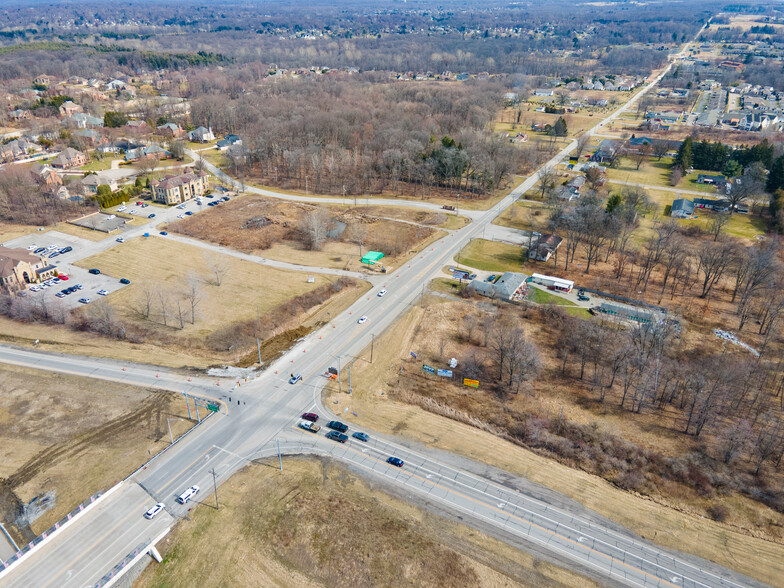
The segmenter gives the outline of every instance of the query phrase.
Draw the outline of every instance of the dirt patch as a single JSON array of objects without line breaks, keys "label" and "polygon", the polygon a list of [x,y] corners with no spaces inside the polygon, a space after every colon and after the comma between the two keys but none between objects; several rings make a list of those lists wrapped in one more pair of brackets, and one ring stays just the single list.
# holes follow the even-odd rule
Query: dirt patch
[{"label": "dirt patch", "polygon": [[179,436],[191,427],[186,408],[178,395],[118,384],[3,365],[0,383],[0,442],[4,448],[4,457],[0,471],[0,512],[4,523],[18,542],[24,543],[41,532],[96,492],[107,489],[127,475],[170,442],[167,424],[169,418],[173,436]]},{"label": "dirt patch", "polygon": [[[140,588],[165,585],[300,586],[316,584],[330,586],[412,586],[427,587],[460,585],[497,588],[516,586],[594,586],[590,580],[542,561],[472,529],[444,519],[383,492],[382,488],[359,479],[334,462],[287,458],[283,472],[263,464],[244,469],[221,487],[221,511],[199,508],[161,546],[164,563],[147,568],[136,584]],[[214,551],[215,542],[233,545],[232,549]]]}]

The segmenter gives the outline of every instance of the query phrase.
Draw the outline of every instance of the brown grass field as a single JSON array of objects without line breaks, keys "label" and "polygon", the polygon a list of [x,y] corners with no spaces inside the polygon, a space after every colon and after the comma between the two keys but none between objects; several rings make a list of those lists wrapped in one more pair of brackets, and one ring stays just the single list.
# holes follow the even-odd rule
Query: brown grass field
[{"label": "brown grass field", "polygon": [[[252,465],[239,472],[220,488],[221,511],[206,506],[196,509],[159,547],[165,560],[148,567],[134,585],[140,588],[195,585],[252,587],[325,586],[399,586],[434,587],[465,586],[495,588],[519,586],[565,587],[597,586],[593,582],[570,571],[542,561],[468,527],[447,520],[384,492],[384,488],[357,478],[352,472],[330,461],[284,458],[284,469],[265,463]],[[216,543],[232,547],[216,551]]]},{"label": "brown grass field", "polygon": [[42,494],[53,493],[54,505],[32,523],[32,529],[11,523],[7,528],[22,542],[43,531],[97,491],[108,489],[170,443],[166,419],[171,418],[172,433],[178,437],[192,426],[185,406],[180,396],[109,382],[101,382],[79,377],[4,365],[0,371],[0,442],[4,449],[4,458],[0,466],[0,506],[4,523],[9,523],[9,509],[17,499],[25,503]]},{"label": "brown grass field", "polygon": [[[339,394],[335,388],[328,391],[326,401],[334,412],[341,413],[348,408],[347,420],[378,431],[406,436],[433,447],[454,452],[526,477],[561,492],[645,538],[671,549],[686,551],[734,569],[767,583],[776,584],[784,573],[784,550],[780,530],[784,517],[759,503],[738,495],[719,498],[731,511],[731,519],[725,524],[712,521],[704,514],[709,502],[691,493],[677,492],[670,496],[644,496],[622,490],[599,477],[549,459],[478,428],[405,402],[393,400],[398,390],[411,390],[420,370],[407,359],[409,350],[415,350],[428,361],[443,361],[435,347],[436,329],[423,330],[418,327],[426,317],[428,325],[452,324],[456,307],[466,303],[446,302],[437,298],[429,307],[413,309],[375,341],[374,364],[367,363],[368,349],[352,366],[353,395]],[[565,417],[578,423],[591,424],[640,444],[654,446],[666,454],[684,451],[692,441],[659,426],[654,415],[646,419],[626,419],[622,413],[607,409],[598,411],[591,403],[585,403],[579,390],[540,380],[534,384],[534,392],[517,397],[511,401],[552,415],[563,409]],[[460,413],[471,414],[484,405],[481,391],[470,391],[459,386],[449,386],[435,396]],[[444,351],[444,357],[459,356],[460,348],[452,341]],[[400,376],[406,382],[401,388],[397,383]]]}]

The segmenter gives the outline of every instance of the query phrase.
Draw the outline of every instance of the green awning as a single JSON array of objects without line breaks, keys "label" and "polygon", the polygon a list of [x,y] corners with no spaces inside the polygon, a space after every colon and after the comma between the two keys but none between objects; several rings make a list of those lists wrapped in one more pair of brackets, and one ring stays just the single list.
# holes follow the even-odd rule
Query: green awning
[{"label": "green awning", "polygon": [[384,254],[380,252],[370,251],[366,255],[362,257],[361,262],[368,264],[374,264],[384,257]]}]

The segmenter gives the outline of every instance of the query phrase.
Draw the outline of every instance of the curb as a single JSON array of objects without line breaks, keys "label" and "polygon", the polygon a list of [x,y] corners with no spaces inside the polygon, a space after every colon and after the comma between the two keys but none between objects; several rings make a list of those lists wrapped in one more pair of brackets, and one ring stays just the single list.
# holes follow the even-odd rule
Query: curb
[{"label": "curb", "polygon": [[171,527],[169,527],[149,543],[145,550],[141,552],[132,560],[115,576],[107,583],[101,588],[109,588],[117,582],[145,556],[149,554],[149,550],[159,542],[171,531]]}]

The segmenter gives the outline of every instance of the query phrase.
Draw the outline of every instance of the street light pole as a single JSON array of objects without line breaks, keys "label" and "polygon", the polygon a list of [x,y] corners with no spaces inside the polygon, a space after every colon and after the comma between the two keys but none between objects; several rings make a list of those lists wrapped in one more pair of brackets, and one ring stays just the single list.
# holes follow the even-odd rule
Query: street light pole
[{"label": "street light pole", "polygon": [[169,431],[171,444],[173,445],[173,437],[170,425],[170,423],[172,420],[177,421],[181,420],[177,418],[172,419],[168,418],[167,419],[167,426]]},{"label": "street light pole", "polygon": [[216,471],[215,473],[214,467],[211,471],[211,472],[213,476],[214,486],[214,491],[216,503],[216,510],[219,510],[219,502],[217,492]]}]

